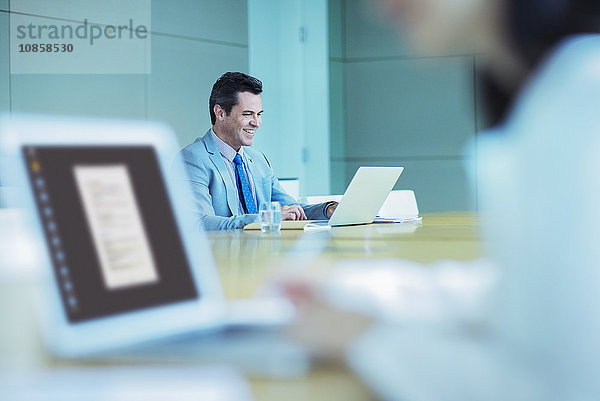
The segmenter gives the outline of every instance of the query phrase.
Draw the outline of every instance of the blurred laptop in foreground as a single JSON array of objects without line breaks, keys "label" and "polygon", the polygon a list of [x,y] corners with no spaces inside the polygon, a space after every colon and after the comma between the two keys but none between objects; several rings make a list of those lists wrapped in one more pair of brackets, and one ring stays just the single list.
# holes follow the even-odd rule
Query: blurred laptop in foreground
[{"label": "blurred laptop in foreground", "polygon": [[[286,324],[293,316],[293,308],[287,300],[272,298],[225,301],[207,238],[193,225],[194,217],[190,218],[189,195],[181,162],[172,158],[179,148],[172,131],[162,124],[146,122],[95,120],[26,115],[14,115],[1,121],[0,134],[2,151],[9,157],[26,191],[25,197],[34,248],[41,257],[39,262],[45,290],[39,293],[39,313],[47,346],[54,354],[65,357],[109,356],[118,358],[138,349],[144,349],[137,355],[143,359],[180,359],[225,356],[262,372],[285,375],[287,365],[293,373],[304,369],[306,361],[301,350],[284,341],[278,348],[276,335],[268,329]],[[236,327],[235,335],[217,334],[230,327]],[[161,343],[178,345],[152,352]],[[281,354],[291,363],[287,364],[278,359]],[[248,336],[242,335],[243,329],[251,329]],[[176,336],[178,341],[164,341]]]}]

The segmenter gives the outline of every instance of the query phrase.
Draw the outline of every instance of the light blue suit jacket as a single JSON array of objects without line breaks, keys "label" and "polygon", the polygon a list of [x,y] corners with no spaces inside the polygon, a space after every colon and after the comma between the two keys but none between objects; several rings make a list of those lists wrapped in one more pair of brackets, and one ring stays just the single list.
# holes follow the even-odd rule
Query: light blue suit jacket
[{"label": "light blue suit jacket", "polygon": [[[180,153],[187,173],[187,177],[194,196],[194,208],[198,218],[198,224],[207,230],[237,229],[258,220],[258,214],[247,214],[239,215],[239,202],[238,193],[223,159],[216,144],[212,138],[209,130],[205,135],[183,149]],[[264,201],[277,201],[283,205],[297,204],[298,202],[283,190],[269,162],[264,154],[249,147],[244,147],[244,153],[248,162],[248,167],[253,179],[258,204]],[[326,219],[325,212],[325,203],[316,205],[302,206],[309,219]]]}]

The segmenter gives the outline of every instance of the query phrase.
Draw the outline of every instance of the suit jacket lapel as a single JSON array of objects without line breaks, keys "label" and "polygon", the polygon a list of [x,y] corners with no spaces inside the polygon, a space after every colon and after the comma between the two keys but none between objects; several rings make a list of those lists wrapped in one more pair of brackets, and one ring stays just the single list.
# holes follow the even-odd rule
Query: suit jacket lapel
[{"label": "suit jacket lapel", "polygon": [[257,206],[260,206],[260,202],[271,201],[269,194],[268,188],[265,188],[265,186],[261,171],[260,171],[259,167],[252,157],[246,153],[246,157],[248,164],[248,168],[252,176],[253,181],[257,197]]},{"label": "suit jacket lapel", "polygon": [[204,141],[207,150],[210,156],[209,157],[215,166],[221,177],[226,189],[227,203],[233,216],[239,213],[239,201],[236,188],[233,182],[221,155],[216,145],[210,136],[205,134]]}]

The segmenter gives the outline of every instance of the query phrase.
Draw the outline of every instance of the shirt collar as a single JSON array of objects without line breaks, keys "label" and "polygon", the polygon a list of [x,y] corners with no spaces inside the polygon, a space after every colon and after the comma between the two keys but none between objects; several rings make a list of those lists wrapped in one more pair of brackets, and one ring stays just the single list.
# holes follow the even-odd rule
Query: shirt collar
[{"label": "shirt collar", "polygon": [[237,152],[228,144],[223,141],[222,139],[217,136],[211,128],[210,133],[218,148],[223,157],[225,157],[229,162],[233,163],[233,160],[237,153],[239,153],[244,160],[243,147],[240,148],[239,152]]}]

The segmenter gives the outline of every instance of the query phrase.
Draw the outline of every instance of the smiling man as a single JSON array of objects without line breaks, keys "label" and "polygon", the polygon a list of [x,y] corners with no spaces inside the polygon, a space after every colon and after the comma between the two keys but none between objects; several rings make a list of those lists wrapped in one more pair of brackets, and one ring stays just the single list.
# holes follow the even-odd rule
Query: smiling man
[{"label": "smiling man", "polygon": [[234,229],[240,228],[258,219],[258,207],[262,201],[277,201],[282,204],[282,220],[325,219],[330,217],[336,206],[335,202],[313,205],[299,205],[296,200],[283,190],[266,156],[258,150],[250,148],[262,121],[261,80],[239,72],[227,72],[220,77],[213,86],[209,101],[209,108],[212,126],[205,135],[186,147],[180,152],[185,164],[189,182],[194,193],[195,205],[200,222],[206,230]]}]

